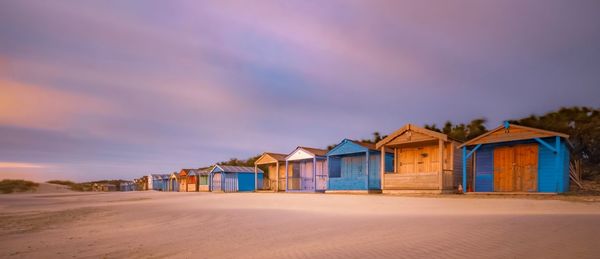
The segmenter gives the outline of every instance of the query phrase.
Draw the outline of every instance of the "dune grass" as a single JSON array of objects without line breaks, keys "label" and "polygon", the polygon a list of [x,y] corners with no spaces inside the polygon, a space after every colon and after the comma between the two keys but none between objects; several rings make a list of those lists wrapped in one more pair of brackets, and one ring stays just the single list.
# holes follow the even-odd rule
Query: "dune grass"
[{"label": "dune grass", "polygon": [[0,181],[0,193],[6,194],[16,192],[23,192],[34,191],[39,185],[40,184],[34,182],[25,180],[17,179],[5,179]]},{"label": "dune grass", "polygon": [[68,186],[71,190],[76,191],[90,191],[91,189],[91,184],[85,183],[77,183],[67,180],[49,180],[51,181],[47,181],[47,183],[54,184],[63,185]]}]

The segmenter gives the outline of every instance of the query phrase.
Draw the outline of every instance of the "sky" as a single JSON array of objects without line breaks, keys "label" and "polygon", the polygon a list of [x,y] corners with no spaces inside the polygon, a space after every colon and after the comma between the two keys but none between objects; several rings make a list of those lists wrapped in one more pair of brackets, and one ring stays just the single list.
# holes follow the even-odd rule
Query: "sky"
[{"label": "sky", "polygon": [[563,106],[600,106],[600,1],[590,0],[420,1],[355,1],[351,0],[303,1],[156,1],[152,0],[52,1],[2,0],[0,4],[0,178],[23,178],[36,180],[67,179],[82,181],[105,179],[131,179],[152,173],[169,173],[184,168],[198,168],[234,157],[245,158],[267,151],[289,154],[296,146],[323,147],[348,139],[369,138],[375,130],[387,135],[409,122],[420,125],[448,121],[465,122],[484,116],[492,128],[504,120],[549,112]]}]

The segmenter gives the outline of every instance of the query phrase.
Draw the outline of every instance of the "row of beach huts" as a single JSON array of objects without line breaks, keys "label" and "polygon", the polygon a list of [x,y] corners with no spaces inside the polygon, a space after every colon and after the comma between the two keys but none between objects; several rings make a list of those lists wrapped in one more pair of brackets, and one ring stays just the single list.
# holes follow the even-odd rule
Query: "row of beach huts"
[{"label": "row of beach huts", "polygon": [[265,152],[255,163],[254,167],[216,165],[197,169],[185,169],[169,174],[153,174],[146,176],[145,189],[180,192],[250,192],[254,191],[291,192],[426,193],[462,193],[466,192],[489,193],[501,192],[506,193],[561,193],[569,190],[569,151],[571,147],[566,134],[506,123],[478,137],[464,143],[439,132],[408,124],[374,144],[345,139],[330,150],[299,146],[290,153],[277,153]]}]

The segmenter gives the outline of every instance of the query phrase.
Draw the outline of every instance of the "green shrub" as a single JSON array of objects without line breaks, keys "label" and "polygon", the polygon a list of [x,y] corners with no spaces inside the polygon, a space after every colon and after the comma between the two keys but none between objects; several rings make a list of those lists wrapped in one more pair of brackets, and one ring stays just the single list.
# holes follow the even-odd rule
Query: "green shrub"
[{"label": "green shrub", "polygon": [[39,184],[31,181],[23,180],[9,179],[5,179],[1,181],[0,182],[0,193],[4,193],[4,194],[16,192],[21,192],[32,191],[36,189],[39,185]]}]

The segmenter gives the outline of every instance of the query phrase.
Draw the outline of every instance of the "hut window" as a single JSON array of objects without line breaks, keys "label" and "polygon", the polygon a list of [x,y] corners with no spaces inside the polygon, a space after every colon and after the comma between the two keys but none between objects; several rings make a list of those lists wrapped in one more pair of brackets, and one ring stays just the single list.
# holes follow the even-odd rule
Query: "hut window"
[{"label": "hut window", "polygon": [[341,159],[339,158],[330,157],[329,162],[330,169],[329,172],[329,177],[332,178],[340,178],[341,176]]},{"label": "hut window", "polygon": [[202,185],[207,185],[208,183],[208,177],[205,175],[203,175],[199,177],[199,184]]}]

